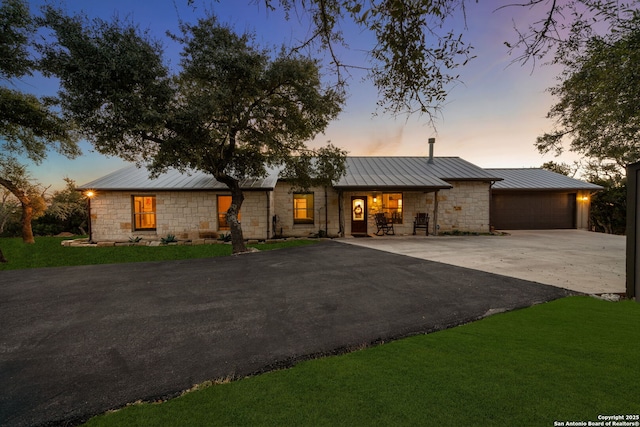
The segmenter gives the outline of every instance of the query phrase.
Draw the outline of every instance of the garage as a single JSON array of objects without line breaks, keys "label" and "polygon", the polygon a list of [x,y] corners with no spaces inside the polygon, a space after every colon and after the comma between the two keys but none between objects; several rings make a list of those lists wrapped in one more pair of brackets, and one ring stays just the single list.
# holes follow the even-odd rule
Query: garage
[{"label": "garage", "polygon": [[492,184],[491,199],[491,224],[495,229],[502,230],[582,229],[589,229],[589,209],[591,195],[603,187],[547,170],[537,168],[523,169],[487,169],[487,171],[503,179]]},{"label": "garage", "polygon": [[528,192],[493,192],[492,197],[492,223],[495,228],[500,230],[545,229],[569,229],[576,228],[576,193]]}]

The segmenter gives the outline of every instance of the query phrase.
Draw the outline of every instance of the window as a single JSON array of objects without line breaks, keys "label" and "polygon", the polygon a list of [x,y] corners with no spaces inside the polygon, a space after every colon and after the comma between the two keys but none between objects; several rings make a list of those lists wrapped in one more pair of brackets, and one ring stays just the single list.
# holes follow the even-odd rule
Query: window
[{"label": "window", "polygon": [[156,230],[156,196],[133,196],[133,215],[134,231],[143,230]]},{"label": "window", "polygon": [[402,193],[383,193],[382,198],[382,205],[383,211],[389,219],[390,217],[393,223],[402,224],[403,222],[403,206]]},{"label": "window", "polygon": [[314,224],[314,193],[293,193],[293,204],[294,224]]},{"label": "window", "polygon": [[[218,223],[218,230],[229,230],[230,228],[226,216],[228,210],[231,205],[232,200],[232,196],[228,195],[218,195],[217,198]],[[240,211],[238,214],[238,220],[242,219]]]}]

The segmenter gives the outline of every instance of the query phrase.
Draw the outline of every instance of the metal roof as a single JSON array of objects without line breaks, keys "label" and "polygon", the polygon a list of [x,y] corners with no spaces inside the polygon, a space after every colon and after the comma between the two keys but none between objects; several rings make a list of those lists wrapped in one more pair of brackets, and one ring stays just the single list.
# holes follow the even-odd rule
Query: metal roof
[{"label": "metal roof", "polygon": [[[93,189],[98,190],[132,190],[143,191],[154,190],[158,191],[179,190],[229,190],[226,185],[217,181],[212,175],[199,171],[192,171],[186,174],[174,169],[170,169],[156,178],[150,178],[150,172],[146,169],[133,165],[121,169],[78,187],[79,190]],[[239,184],[243,190],[270,190],[274,188],[277,181],[278,174],[276,170],[269,170],[266,178],[245,179]]]},{"label": "metal roof", "polygon": [[[444,189],[453,187],[446,181],[465,180],[498,181],[502,178],[458,157],[435,157],[430,164],[428,157],[346,157],[346,175],[335,184],[336,189],[398,189],[402,188],[415,189]],[[227,186],[218,182],[210,175],[200,171],[185,173],[172,169],[152,179],[146,169],[132,165],[80,186],[80,190],[92,189],[101,190],[144,191],[151,190],[226,190]],[[266,178],[249,179],[242,181],[240,186],[245,190],[266,190],[275,188],[278,178],[278,169],[270,169]]]},{"label": "metal roof", "polygon": [[515,168],[513,169],[484,169],[488,172],[503,178],[503,180],[495,183],[492,188],[495,190],[592,190],[594,191],[603,189],[603,187],[573,178],[544,169],[536,168]]},{"label": "metal roof", "polygon": [[429,163],[429,157],[348,157],[346,163],[346,175],[335,184],[335,188],[358,188],[362,189],[403,188],[442,189],[453,187],[445,180],[470,180],[493,181],[502,179],[458,157],[434,157],[433,162]]}]

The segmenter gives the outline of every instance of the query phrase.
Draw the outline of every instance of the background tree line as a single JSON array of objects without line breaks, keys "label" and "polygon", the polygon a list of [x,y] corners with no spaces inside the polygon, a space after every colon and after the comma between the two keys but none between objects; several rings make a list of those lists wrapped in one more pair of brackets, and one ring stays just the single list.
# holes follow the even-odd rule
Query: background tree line
[{"label": "background tree line", "polygon": [[[65,178],[66,185],[65,189],[54,191],[49,195],[44,188],[40,194],[34,194],[33,198],[39,202],[35,206],[32,224],[32,228],[34,236],[45,236],[56,235],[65,232],[81,235],[85,235],[87,231],[88,214],[86,198],[76,190],[76,182],[69,178]],[[21,211],[20,203],[7,189],[0,193],[0,237],[20,237],[22,232]]]}]

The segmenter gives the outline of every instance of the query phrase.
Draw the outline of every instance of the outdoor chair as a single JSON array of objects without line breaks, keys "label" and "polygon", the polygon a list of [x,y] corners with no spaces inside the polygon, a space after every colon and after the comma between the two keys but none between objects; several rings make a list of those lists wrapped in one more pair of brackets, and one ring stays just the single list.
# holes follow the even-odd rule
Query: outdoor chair
[{"label": "outdoor chair", "polygon": [[413,224],[413,235],[416,235],[416,230],[420,228],[424,228],[425,230],[425,235],[429,236],[429,215],[426,213],[417,213]]},{"label": "outdoor chair", "polygon": [[390,235],[395,235],[392,219],[386,217],[385,213],[375,213],[375,219],[377,230],[375,234],[379,236],[383,234]]}]

